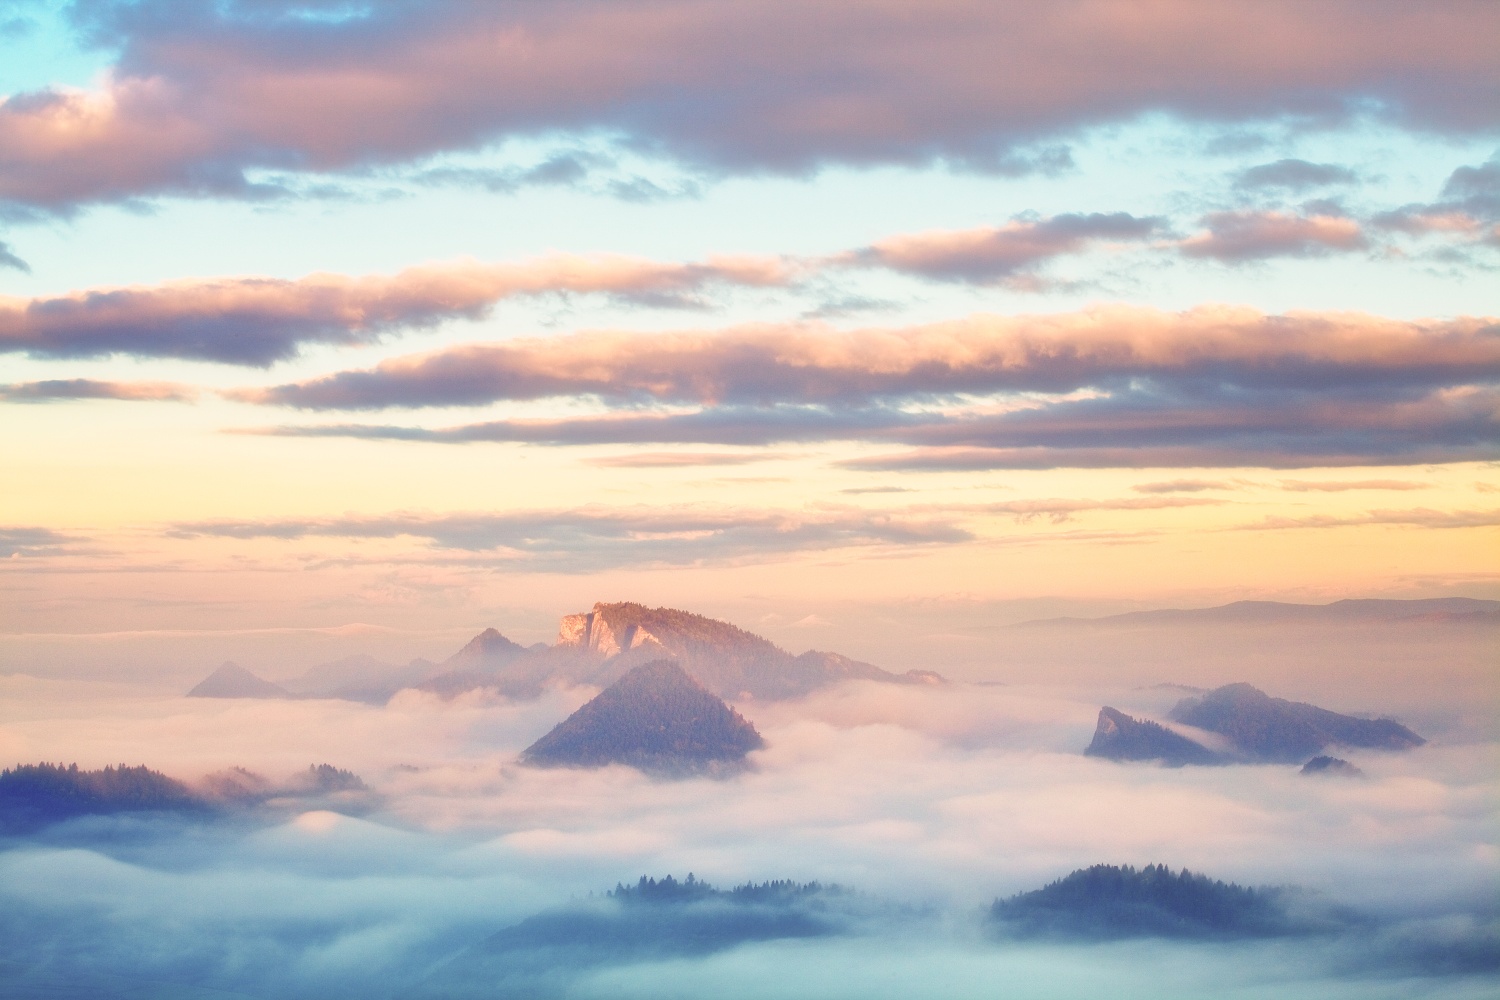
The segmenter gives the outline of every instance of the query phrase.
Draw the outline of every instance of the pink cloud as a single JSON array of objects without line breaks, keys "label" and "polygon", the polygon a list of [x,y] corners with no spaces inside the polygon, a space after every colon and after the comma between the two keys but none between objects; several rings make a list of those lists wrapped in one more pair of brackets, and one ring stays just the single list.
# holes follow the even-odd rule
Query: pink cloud
[{"label": "pink cloud", "polygon": [[843,262],[874,264],[893,270],[940,279],[979,283],[1033,281],[1030,271],[1048,259],[1084,249],[1091,244],[1108,241],[1139,242],[1161,226],[1161,220],[1135,217],[1126,213],[1096,214],[1085,215],[1069,214],[1036,220],[1016,220],[999,227],[985,227],[956,231],[932,231],[893,236],[837,259]]},{"label": "pink cloud", "polygon": [[114,73],[98,88],[14,96],[0,107],[0,199],[49,208],[156,193],[256,193],[243,171],[257,167],[327,171],[402,162],[522,135],[603,134],[716,169],[803,170],[825,163],[925,162],[939,156],[1002,167],[1016,145],[1154,111],[1223,121],[1375,110],[1421,129],[1493,129],[1500,104],[1500,71],[1492,55],[1500,12],[1488,4],[1273,1],[1228,6],[1180,0],[1128,5],[1086,0],[1045,5],[942,0],[913,9],[894,0],[852,4],[730,4],[699,0],[634,0],[625,3],[437,4],[374,10],[334,24],[242,14],[234,7],[119,6],[85,11],[91,32],[122,47]]},{"label": "pink cloud", "polygon": [[1409,322],[1355,313],[1293,313],[1277,316],[1231,306],[1206,306],[1180,313],[1112,305],[1057,315],[982,316],[916,327],[838,331],[814,324],[746,326],[713,332],[640,333],[605,332],[464,346],[386,361],[377,366],[238,394],[245,401],[328,409],[472,405],[496,401],[579,395],[707,404],[818,403],[889,396],[1016,391],[1070,391],[1108,379],[1147,376],[1186,378],[1214,375],[1264,383],[1363,382],[1372,378],[1400,383],[1494,378],[1500,371],[1500,347],[1491,318]]},{"label": "pink cloud", "polygon": [[1287,256],[1303,257],[1358,250],[1368,245],[1360,223],[1350,218],[1324,215],[1300,216],[1276,211],[1215,213],[1204,218],[1209,230],[1180,243],[1183,254],[1195,257],[1208,257],[1230,262]]},{"label": "pink cloud", "polygon": [[791,281],[791,267],[774,258],[715,258],[700,264],[663,264],[625,256],[559,254],[519,264],[489,264],[467,261],[413,267],[390,276],[313,275],[293,280],[256,277],[181,280],[161,285],[89,290],[33,299],[0,296],[0,351],[21,351],[47,357],[79,357],[118,354],[188,358],[243,364],[265,364],[295,355],[302,343],[365,343],[397,329],[432,325],[453,318],[479,318],[497,302],[510,297],[555,293],[595,293],[636,300],[682,302],[714,282],[766,287]]}]

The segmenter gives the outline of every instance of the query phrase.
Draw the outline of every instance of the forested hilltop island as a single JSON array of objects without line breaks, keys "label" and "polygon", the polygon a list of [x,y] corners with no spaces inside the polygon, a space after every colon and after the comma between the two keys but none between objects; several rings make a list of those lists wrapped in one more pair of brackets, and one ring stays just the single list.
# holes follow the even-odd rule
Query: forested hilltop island
[{"label": "forested hilltop island", "polygon": [[232,816],[260,816],[273,819],[289,811],[321,808],[356,814],[373,807],[375,796],[355,773],[325,764],[311,765],[304,771],[277,782],[238,766],[208,775],[191,785],[142,765],[109,766],[96,770],[46,762],[20,765],[0,771],[0,835],[28,835],[61,823],[93,817],[159,815],[199,821]]},{"label": "forested hilltop island", "polygon": [[794,699],[843,680],[860,679],[899,684],[941,684],[945,680],[933,671],[915,670],[897,674],[834,652],[811,650],[795,655],[764,638],[729,623],[681,610],[621,602],[595,604],[591,610],[562,617],[555,643],[522,646],[490,627],[441,664],[419,659],[400,667],[359,656],[316,666],[301,677],[274,684],[235,664],[225,664],[189,692],[191,697],[338,698],[381,704],[402,689],[418,689],[451,698],[471,690],[490,690],[515,699],[535,699],[551,684],[608,686],[639,665],[671,658],[695,681],[720,698],[733,701]]},{"label": "forested hilltop island", "polygon": [[1023,936],[1099,939],[1139,937],[1228,938],[1280,936],[1305,930],[1289,918],[1279,890],[1248,888],[1184,870],[1175,873],[1164,865],[1148,865],[1143,868],[1100,864],[1076,871],[1039,889],[994,902],[989,919],[1004,933]]}]

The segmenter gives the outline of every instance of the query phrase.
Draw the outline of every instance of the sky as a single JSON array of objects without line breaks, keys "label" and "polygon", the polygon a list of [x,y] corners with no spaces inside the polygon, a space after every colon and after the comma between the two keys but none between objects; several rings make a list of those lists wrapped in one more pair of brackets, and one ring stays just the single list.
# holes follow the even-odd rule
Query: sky
[{"label": "sky", "polygon": [[[1500,6],[1486,0],[1159,0],[750,2],[734,0],[0,0],[0,769],[33,762],[146,765],[213,797],[247,768],[278,796],[209,813],[94,816],[0,839],[0,983],[36,996],[325,997],[992,997],[1475,998],[1495,995],[1500,777],[1492,604],[1342,614],[1024,622],[1248,601],[1500,596]],[[530,646],[597,601],[669,605],[732,622],[790,650],[830,649],[893,671],[936,670],[945,684],[836,683],[797,700],[735,703],[767,741],[731,779],[658,780],[627,767],[541,770],[517,762],[525,748],[599,691],[558,682],[527,702],[480,688],[450,699],[409,687],[386,702],[183,696],[226,659],[272,681],[450,656],[487,626]],[[719,886],[777,878],[840,884],[827,935],[698,948],[699,939],[570,955],[542,945],[506,989],[454,979],[497,932],[540,914],[613,912],[598,895],[622,880],[691,872]],[[1093,864],[1156,864],[1282,892],[1319,930],[1262,941],[1022,941],[985,922],[989,904]],[[1426,741],[1405,753],[1336,747],[1364,776],[1306,777],[1286,763],[1173,768],[1084,755],[1103,706],[1164,721],[1180,698],[1237,681],[1351,716],[1398,719]],[[368,787],[336,801],[296,790],[316,763],[354,771]]]},{"label": "sky", "polygon": [[0,214],[0,631],[15,636],[381,627],[442,642],[486,625],[545,641],[559,613],[624,598],[746,619],[798,649],[817,642],[816,625],[903,615],[930,632],[954,612],[978,621],[1259,599],[1499,596],[1500,70],[1492,55],[1500,14],[1491,3],[967,3],[736,4],[702,1],[541,4],[10,0],[0,5]]}]

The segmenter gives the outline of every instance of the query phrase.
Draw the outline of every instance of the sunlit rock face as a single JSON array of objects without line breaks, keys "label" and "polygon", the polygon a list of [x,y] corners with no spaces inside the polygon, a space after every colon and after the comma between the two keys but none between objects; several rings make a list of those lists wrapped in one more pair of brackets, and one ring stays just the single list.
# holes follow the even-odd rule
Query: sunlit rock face
[{"label": "sunlit rock face", "polygon": [[743,701],[794,698],[845,679],[861,679],[900,683],[943,683],[941,676],[926,670],[899,675],[836,653],[812,650],[794,656],[768,640],[729,623],[679,610],[623,602],[614,604],[596,603],[591,611],[563,617],[554,651],[567,651],[604,660],[593,670],[593,682],[614,680],[636,665],[668,655],[699,683],[721,698]]},{"label": "sunlit rock face", "polygon": [[522,755],[523,762],[544,767],[599,767],[614,763],[626,764],[651,773],[667,775],[730,773],[743,767],[747,753],[764,746],[764,740],[749,722],[690,677],[673,662],[662,660],[636,667],[528,748]]},{"label": "sunlit rock face", "polygon": [[1239,683],[1218,688],[1200,697],[1184,699],[1171,711],[1171,720],[1222,735],[1230,741],[1239,755],[1250,761],[1273,763],[1300,763],[1332,746],[1340,746],[1397,751],[1408,750],[1422,745],[1427,741],[1393,719],[1364,719],[1332,712],[1309,704],[1273,698],[1249,684]]},{"label": "sunlit rock face", "polygon": [[1224,764],[1229,762],[1224,756],[1160,724],[1147,720],[1139,720],[1106,705],[1100,711],[1093,740],[1085,751],[1086,755],[1121,761],[1154,761],[1171,766]]}]

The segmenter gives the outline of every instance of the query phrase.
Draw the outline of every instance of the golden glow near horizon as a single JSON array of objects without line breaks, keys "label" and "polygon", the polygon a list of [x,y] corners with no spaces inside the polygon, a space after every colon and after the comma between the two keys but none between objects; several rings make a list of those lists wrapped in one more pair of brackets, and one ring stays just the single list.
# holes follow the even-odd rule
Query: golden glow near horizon
[{"label": "golden glow near horizon", "polygon": [[[1204,603],[1245,598],[1500,596],[1500,350],[1495,339],[1500,177],[1494,109],[1468,85],[1494,73],[1482,32],[1423,16],[1410,64],[1440,82],[1414,90],[1388,70],[1382,31],[1415,30],[1400,10],[1380,29],[1246,7],[1224,22],[1169,3],[1135,15],[1237,69],[1215,94],[1114,17],[1074,23],[1109,60],[1021,72],[1057,42],[1058,22],[1042,11],[978,8],[889,30],[884,7],[861,8],[869,50],[780,51],[780,28],[724,49],[719,8],[635,25],[647,64],[610,62],[615,29],[590,6],[570,10],[546,58],[521,67],[476,56],[471,40],[528,31],[524,10],[384,30],[405,15],[369,12],[367,89],[237,47],[233,30],[151,49],[153,25],[133,22],[139,60],[108,74],[110,55],[67,42],[73,28],[56,12],[33,12],[55,53],[0,38],[0,91],[56,90],[55,101],[0,104],[0,587],[0,631],[90,633],[122,628],[325,626],[376,619],[442,629],[514,604],[567,606],[608,594],[691,606],[775,593],[797,604],[938,600]],[[1337,40],[1344,61],[1329,67],[1310,44],[1268,74],[1257,45],[1290,29]],[[670,58],[681,29],[738,74]],[[783,92],[739,89],[770,67],[798,81]],[[1357,114],[1300,119],[1307,92]],[[857,64],[860,99],[826,86]],[[996,45],[977,65],[952,31]],[[798,31],[846,34],[817,10]],[[775,23],[774,4],[744,16]]]}]

